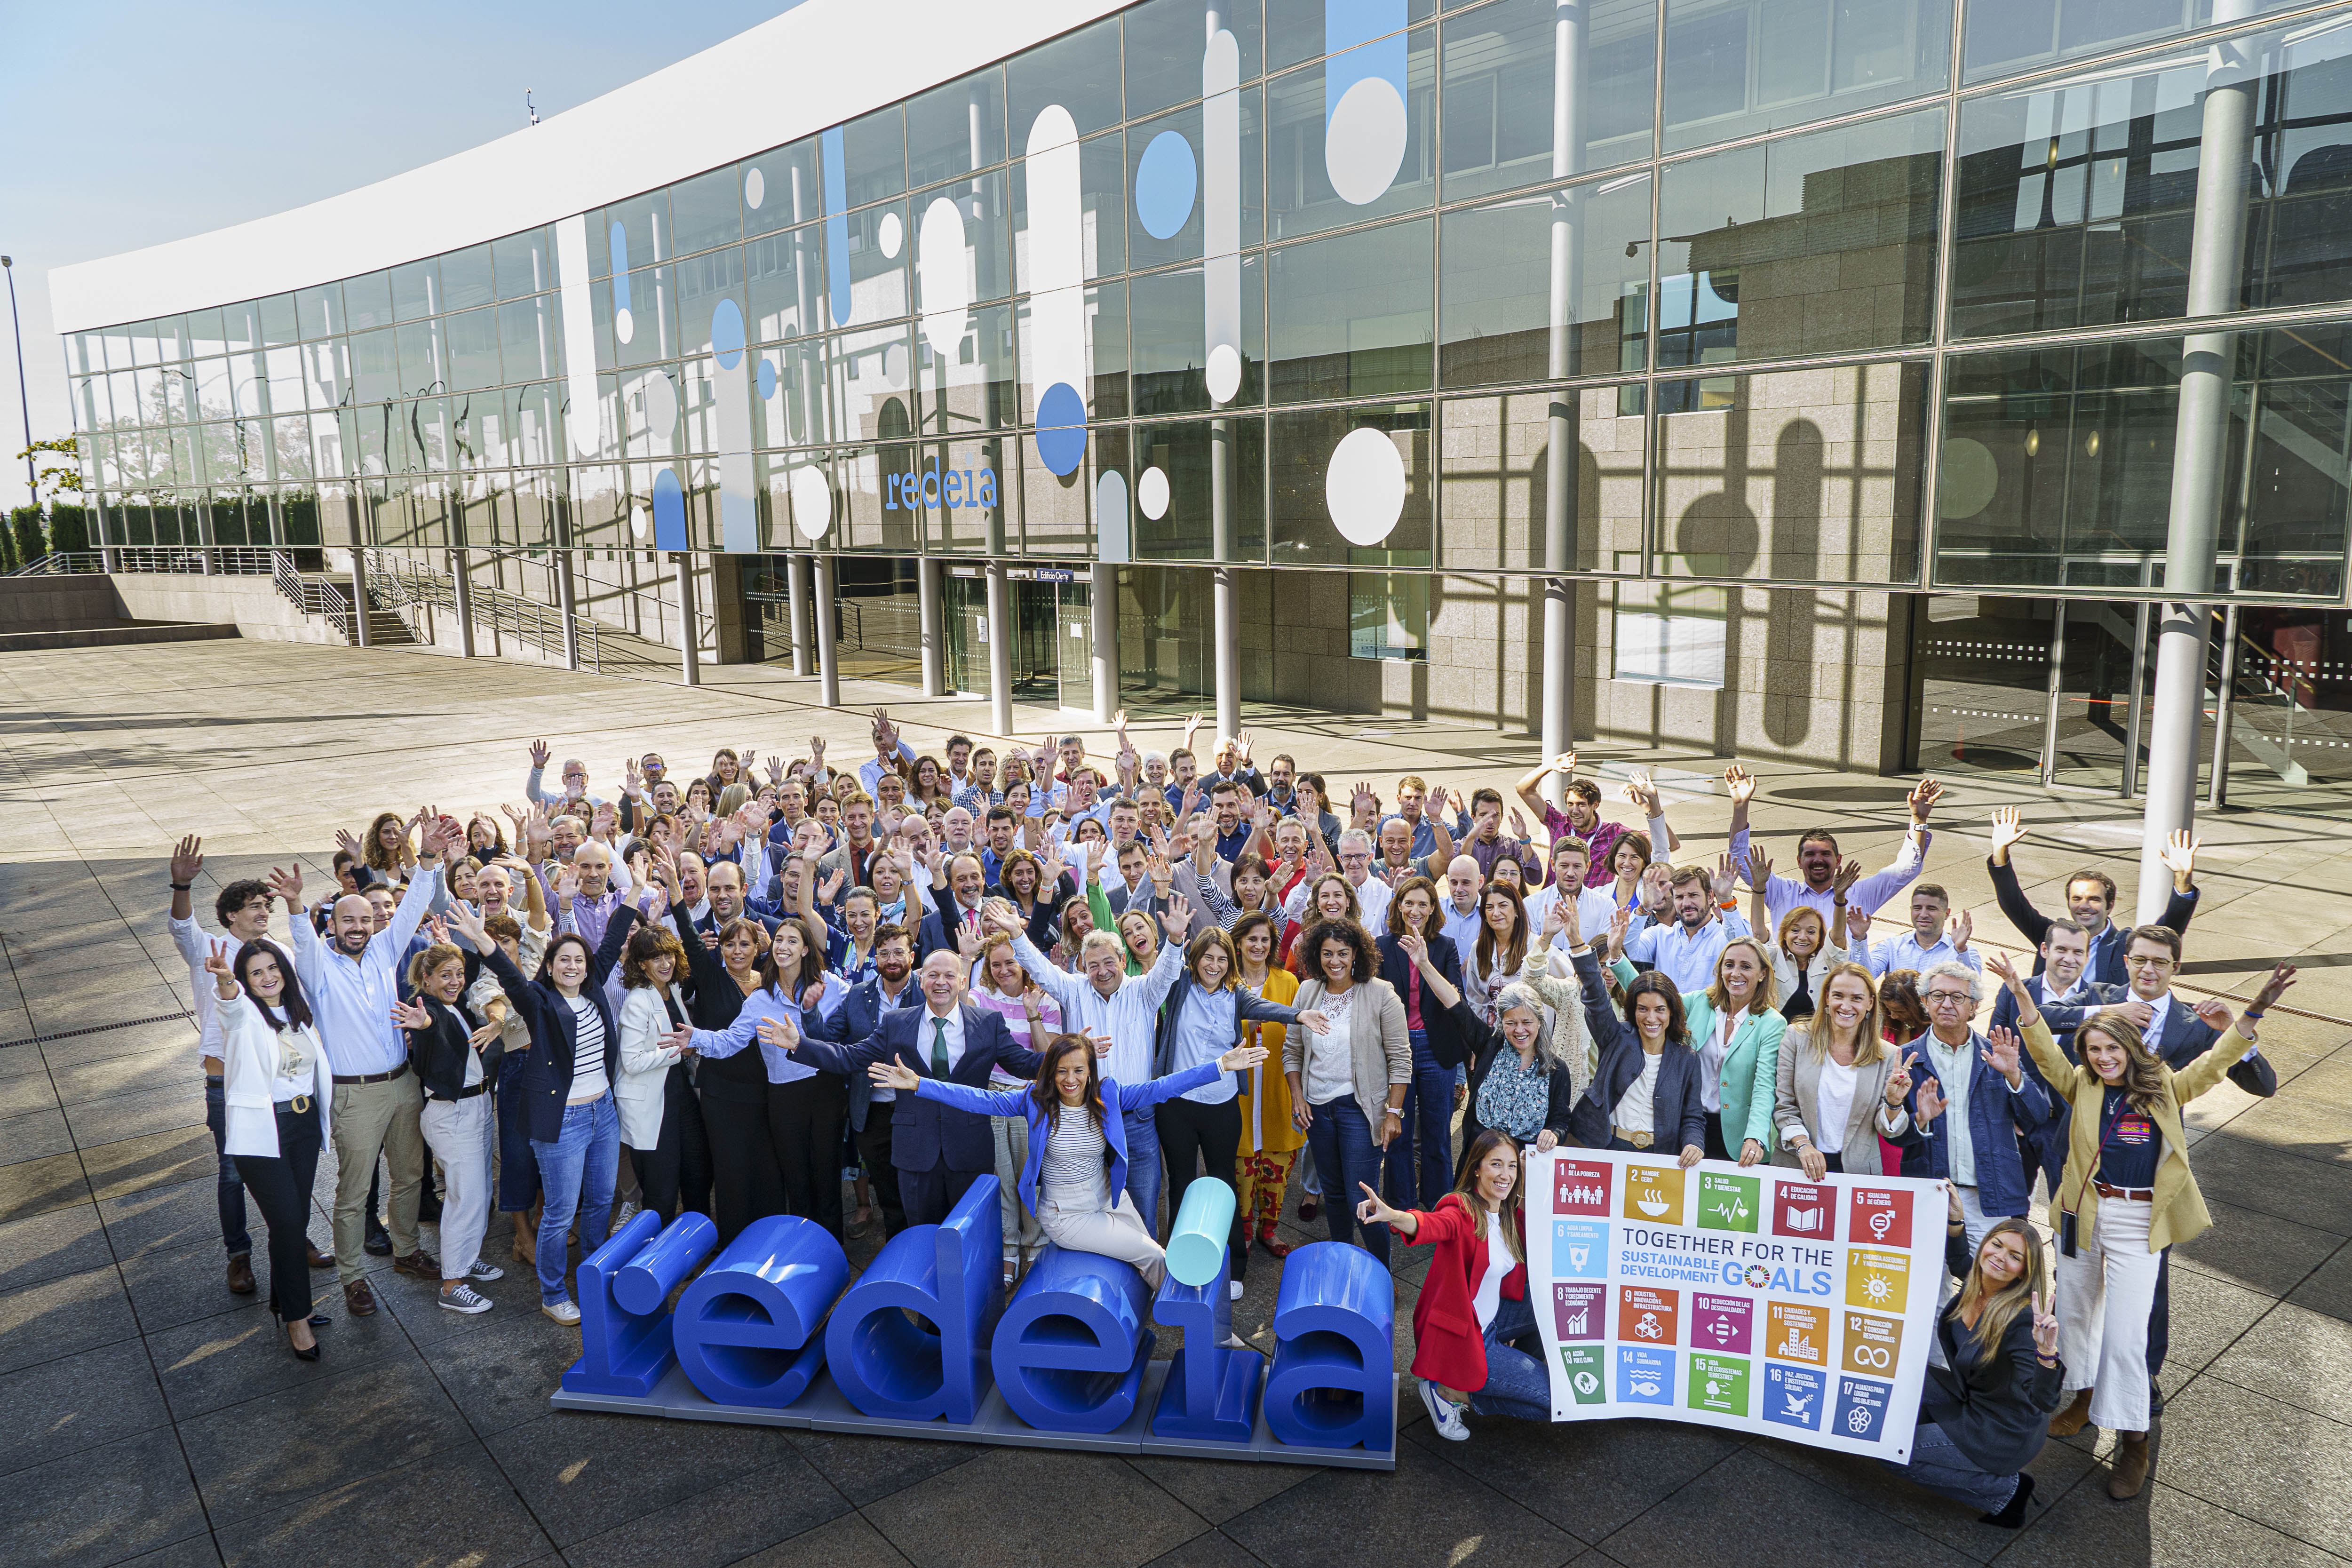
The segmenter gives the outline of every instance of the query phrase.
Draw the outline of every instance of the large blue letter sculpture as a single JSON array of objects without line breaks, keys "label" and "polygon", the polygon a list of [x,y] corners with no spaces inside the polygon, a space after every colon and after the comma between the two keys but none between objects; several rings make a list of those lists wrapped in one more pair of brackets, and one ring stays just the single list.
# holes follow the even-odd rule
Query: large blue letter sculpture
[{"label": "large blue letter sculpture", "polygon": [[[583,1352],[552,1400],[557,1406],[1036,1445],[1059,1434],[1090,1447],[1385,1468],[1394,1466],[1393,1303],[1389,1272],[1360,1248],[1323,1242],[1291,1254],[1277,1303],[1274,1360],[1223,1345],[1232,1330],[1225,1256],[1214,1254],[1213,1276],[1189,1285],[1171,1273],[1154,1298],[1129,1263],[1049,1246],[1007,1306],[1002,1296],[999,1183],[982,1176],[941,1225],[913,1226],[892,1238],[855,1284],[839,1240],[807,1219],[778,1215],[756,1220],[718,1255],[712,1222],[689,1212],[666,1227],[642,1213],[580,1265]],[[1185,1344],[1165,1366],[1153,1363],[1152,1320],[1184,1331]],[[1184,1271],[1198,1279],[1209,1256],[1189,1246]],[[1230,1216],[1202,1215],[1198,1229],[1223,1231]]]}]

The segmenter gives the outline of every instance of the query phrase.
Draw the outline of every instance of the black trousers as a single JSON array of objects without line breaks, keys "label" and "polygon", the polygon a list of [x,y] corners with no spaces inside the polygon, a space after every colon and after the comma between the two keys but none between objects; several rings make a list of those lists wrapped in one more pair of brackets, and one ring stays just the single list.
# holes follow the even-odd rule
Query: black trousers
[{"label": "black trousers", "polygon": [[1736,1161],[1737,1153],[1727,1150],[1722,1125],[1722,1117],[1720,1111],[1704,1111],[1706,1126],[1704,1153],[1706,1158],[1722,1161]]},{"label": "black trousers", "polygon": [[843,1237],[845,1217],[839,1153],[848,1107],[846,1082],[832,1074],[821,1072],[810,1078],[768,1087],[765,1110],[771,1142],[777,1157],[788,1213],[808,1218],[836,1237]]},{"label": "black trousers", "polygon": [[731,1094],[737,1086],[729,1085],[724,1092],[706,1087],[700,1097],[700,1110],[713,1176],[712,1214],[721,1247],[730,1242],[754,1218],[784,1212],[783,1183],[768,1126],[763,1085],[757,1099],[736,1100]]},{"label": "black trousers", "polygon": [[869,1103],[865,1127],[856,1131],[856,1147],[867,1176],[874,1203],[880,1210],[886,1237],[897,1234],[909,1224],[908,1211],[902,1196],[902,1174],[893,1163],[893,1102],[883,1101]]},{"label": "black trousers", "polygon": [[680,1209],[709,1214],[712,1187],[710,1152],[699,1104],[684,1065],[672,1065],[665,1077],[663,1114],[656,1148],[630,1150],[641,1193],[641,1204],[667,1224]]},{"label": "black trousers", "polygon": [[249,1155],[237,1157],[236,1167],[245,1189],[262,1215],[268,1231],[268,1284],[272,1311],[284,1321],[310,1317],[312,1310],[307,1230],[317,1166],[324,1141],[322,1112],[314,1100],[308,1110],[298,1113],[283,1103],[276,1109],[279,1155],[273,1159]]},{"label": "black trousers", "polygon": [[[1216,1180],[1233,1187],[1242,1125],[1238,1098],[1217,1104],[1205,1104],[1180,1098],[1161,1102],[1155,1110],[1155,1122],[1167,1174],[1167,1225],[1161,1235],[1163,1245],[1171,1233],[1189,1185],[1196,1179]],[[1243,1216],[1237,1200],[1228,1246],[1232,1279],[1244,1279],[1249,1252]],[[1202,1177],[1195,1166],[1205,1159],[1207,1174]],[[1146,1216],[1147,1226],[1155,1225],[1151,1216]]]},{"label": "black trousers", "polygon": [[993,1171],[956,1171],[941,1163],[923,1171],[895,1171],[896,1185],[903,1199],[902,1223],[919,1225],[941,1223],[980,1177]]}]

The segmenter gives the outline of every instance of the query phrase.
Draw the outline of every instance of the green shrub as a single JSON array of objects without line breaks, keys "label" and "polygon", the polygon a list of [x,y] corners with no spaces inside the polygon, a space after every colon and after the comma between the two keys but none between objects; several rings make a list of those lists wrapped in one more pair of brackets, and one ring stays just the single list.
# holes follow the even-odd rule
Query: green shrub
[{"label": "green shrub", "polygon": [[37,506],[18,507],[11,513],[9,532],[15,565],[27,565],[39,559],[48,552],[44,539],[43,520]]}]

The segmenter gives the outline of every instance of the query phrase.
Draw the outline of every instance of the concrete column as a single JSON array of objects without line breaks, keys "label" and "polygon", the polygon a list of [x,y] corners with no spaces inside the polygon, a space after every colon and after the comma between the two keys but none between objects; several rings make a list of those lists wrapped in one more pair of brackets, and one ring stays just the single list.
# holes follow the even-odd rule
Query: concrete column
[{"label": "concrete column", "polygon": [[[2209,330],[2186,335],[2178,407],[2165,579],[2166,592],[2181,597],[2162,604],[2145,801],[2143,848],[2137,917],[2146,922],[2160,915],[2171,884],[2160,856],[2168,837],[2193,820],[2210,611],[2200,599],[2212,592],[2219,521],[2227,476],[2226,452],[2236,333]],[[2252,52],[2242,43],[2224,43],[2210,50],[2189,269],[2187,307],[2189,316],[2222,316],[2236,307],[2247,216],[2251,134],[2260,79]],[[2252,16],[2258,0],[2219,0],[2213,20],[2224,24]]]},{"label": "concrete column", "polygon": [[353,637],[356,647],[370,647],[370,641],[366,574],[363,549],[354,544],[351,552],[351,580],[353,601]]},{"label": "concrete column", "polygon": [[697,597],[691,553],[685,552],[673,552],[680,610],[679,647],[681,660],[681,682],[688,686],[698,686],[700,682]]},{"label": "concrete column", "polygon": [[1094,714],[1097,724],[1108,725],[1118,705],[1119,656],[1118,625],[1118,565],[1097,562],[1094,566],[1089,595],[1092,625],[1092,676]]},{"label": "concrete column", "polygon": [[[575,595],[570,551],[555,551],[552,565],[556,582],[559,606],[562,616],[562,647],[567,668],[576,671],[581,668],[578,632],[575,621]],[[696,683],[690,676],[688,684]]]},{"label": "concrete column", "polygon": [[469,552],[463,547],[449,551],[452,574],[454,613],[458,624],[459,651],[462,658],[476,658],[475,630],[472,616]]},{"label": "concrete column", "polygon": [[[1574,637],[1572,584],[1565,574],[1571,565],[1580,453],[1575,392],[1555,392],[1549,405],[1545,507],[1544,567],[1543,629],[1538,731],[1544,755],[1557,756],[1573,747]],[[1585,132],[1584,93],[1586,16],[1583,0],[1559,0],[1555,8],[1552,174],[1555,179],[1570,179],[1583,171]],[[1556,191],[1551,198],[1548,330],[1548,375],[1556,381],[1574,374],[1572,332],[1579,293],[1582,191]],[[1554,805],[1561,802],[1565,782],[1557,773],[1547,775],[1541,789]]]},{"label": "concrete column", "polygon": [[986,568],[985,589],[992,733],[1011,740],[1014,735],[1013,710],[1013,682],[1012,652],[1013,632],[1011,622],[1009,588],[1003,562],[991,560]]},{"label": "concrete column", "polygon": [[917,560],[920,670],[923,692],[927,698],[939,698],[946,694],[943,656],[940,593],[941,564],[937,558],[923,555]]},{"label": "concrete column", "polygon": [[1222,737],[1236,735],[1241,728],[1238,668],[1237,622],[1237,588],[1233,566],[1225,564],[1231,554],[1232,421],[1221,418],[1211,421],[1213,561],[1213,689],[1216,734]]},{"label": "concrete column", "polygon": [[835,576],[830,556],[817,555],[813,558],[816,641],[820,684],[820,701],[823,706],[835,707],[841,705],[835,620]]},{"label": "concrete column", "polygon": [[791,622],[792,668],[795,677],[806,677],[810,672],[807,626],[808,595],[806,585],[807,563],[803,555],[795,553],[787,556],[788,612]]}]

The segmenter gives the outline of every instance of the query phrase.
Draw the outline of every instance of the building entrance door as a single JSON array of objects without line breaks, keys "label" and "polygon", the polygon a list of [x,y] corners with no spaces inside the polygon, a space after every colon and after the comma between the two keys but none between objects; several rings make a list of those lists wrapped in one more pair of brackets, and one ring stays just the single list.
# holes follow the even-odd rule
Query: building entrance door
[{"label": "building entrance door", "polygon": [[2138,793],[2145,752],[2153,659],[2150,606],[2085,601],[2058,602],[2042,761],[2042,781],[2053,786],[2131,796]]}]

